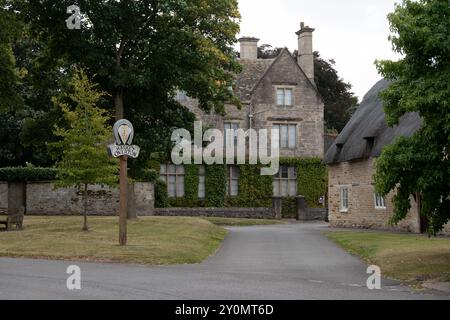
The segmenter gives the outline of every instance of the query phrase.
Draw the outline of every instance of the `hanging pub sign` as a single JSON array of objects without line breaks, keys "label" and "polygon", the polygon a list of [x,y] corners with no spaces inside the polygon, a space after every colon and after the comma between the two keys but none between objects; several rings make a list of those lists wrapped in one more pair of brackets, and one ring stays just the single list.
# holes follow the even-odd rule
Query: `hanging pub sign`
[{"label": "hanging pub sign", "polygon": [[130,121],[126,120],[119,120],[114,126],[115,144],[109,146],[108,149],[110,156],[117,158],[123,157],[138,158],[141,149],[137,146],[132,145],[134,137],[134,128]]}]

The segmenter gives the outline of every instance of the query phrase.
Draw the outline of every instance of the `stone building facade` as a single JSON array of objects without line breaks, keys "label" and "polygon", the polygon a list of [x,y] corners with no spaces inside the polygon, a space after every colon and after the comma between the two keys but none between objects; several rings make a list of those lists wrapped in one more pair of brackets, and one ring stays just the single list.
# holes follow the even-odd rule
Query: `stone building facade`
[{"label": "stone building facade", "polygon": [[[392,229],[415,233],[425,232],[425,226],[421,221],[418,201],[416,197],[411,196],[411,209],[407,217],[396,226],[389,225],[390,220],[394,213],[393,197],[396,193],[392,192],[386,198],[376,194],[373,177],[375,170],[374,166],[376,160],[381,154],[383,147],[392,143],[400,136],[411,136],[422,126],[422,121],[418,115],[414,113],[408,114],[401,118],[400,124],[392,128],[387,125],[382,102],[379,96],[380,91],[388,87],[389,83],[383,80],[374,86],[364,98],[358,110],[327,152],[325,160],[328,166],[329,178],[329,220],[332,227],[376,229],[388,230]],[[445,234],[450,234],[450,224],[443,229]]]},{"label": "stone building facade", "polygon": [[[198,106],[197,101],[188,97],[182,91],[177,96],[178,101],[185,106],[207,127],[221,130],[225,134],[231,130],[267,129],[269,134],[273,128],[280,130],[280,157],[285,158],[324,158],[324,104],[315,84],[314,80],[313,29],[302,24],[300,29],[297,33],[299,54],[296,60],[287,49],[283,49],[275,59],[258,59],[258,39],[247,37],[240,39],[240,57],[239,61],[242,66],[242,72],[237,75],[236,84],[233,89],[235,94],[241,101],[242,108],[227,104],[225,115],[203,112]],[[182,185],[183,180],[167,176],[168,167],[164,164],[161,172],[163,181],[167,183],[170,197],[182,197],[184,193],[175,191],[183,188],[179,185],[174,186],[179,180]],[[282,175],[286,175],[286,179],[294,179],[295,168],[284,168]],[[178,172],[176,168],[170,167],[174,176]],[[286,191],[279,195],[274,189],[274,195],[287,196]],[[178,171],[183,175],[183,168]],[[295,196],[292,191],[289,196]]]},{"label": "stone building facade", "polygon": [[312,42],[312,36],[314,29],[302,25],[301,30],[297,32],[300,56],[295,61],[288,49],[283,49],[275,59],[257,59],[258,38],[240,38],[241,54],[239,61],[243,69],[237,77],[235,91],[243,106],[239,109],[233,105],[226,105],[226,115],[208,114],[199,109],[195,100],[185,97],[180,102],[191,110],[196,116],[198,120],[202,120],[205,124],[224,131],[226,124],[235,124],[234,128],[245,129],[266,129],[270,130],[276,125],[286,125],[295,127],[295,141],[285,147],[281,146],[280,157],[315,157],[324,158],[324,104],[314,82],[314,66]]},{"label": "stone building facade", "polygon": [[[394,213],[393,202],[392,204],[393,192],[384,199],[384,203],[377,203],[373,179],[374,167],[374,159],[370,158],[365,160],[335,164],[329,166],[329,218],[331,227],[346,228],[390,229],[394,229],[416,233],[420,233],[421,227],[417,204],[412,198],[412,207],[407,218],[400,223],[396,228],[390,227],[389,222]],[[344,208],[341,203],[341,195],[343,187],[348,190],[347,197],[348,201],[348,205]]]}]

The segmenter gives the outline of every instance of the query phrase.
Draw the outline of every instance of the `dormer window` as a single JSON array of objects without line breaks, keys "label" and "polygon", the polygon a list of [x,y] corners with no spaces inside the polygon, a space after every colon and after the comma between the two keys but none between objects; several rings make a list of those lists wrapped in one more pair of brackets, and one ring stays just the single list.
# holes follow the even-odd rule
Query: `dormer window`
[{"label": "dormer window", "polygon": [[365,137],[364,140],[366,141],[366,145],[364,153],[365,158],[366,157],[370,157],[371,154],[374,146],[375,138],[376,137]]},{"label": "dormer window", "polygon": [[280,107],[292,107],[293,105],[293,89],[291,88],[277,88],[277,106]]}]

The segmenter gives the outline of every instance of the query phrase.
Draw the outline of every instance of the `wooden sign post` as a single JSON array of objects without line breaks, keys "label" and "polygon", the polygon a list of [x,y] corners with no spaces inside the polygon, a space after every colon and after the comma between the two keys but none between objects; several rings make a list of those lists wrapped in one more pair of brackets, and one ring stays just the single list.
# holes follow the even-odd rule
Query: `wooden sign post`
[{"label": "wooden sign post", "polygon": [[127,245],[127,214],[128,192],[128,156],[121,156],[120,159],[120,197],[119,220],[119,243],[122,247]]},{"label": "wooden sign post", "polygon": [[128,158],[137,158],[140,152],[140,148],[132,145],[132,143],[134,136],[134,129],[132,124],[127,120],[119,120],[114,126],[115,144],[109,146],[108,151],[111,156],[120,159],[120,196],[119,219],[119,243],[122,247],[127,245],[127,219],[128,185]]}]

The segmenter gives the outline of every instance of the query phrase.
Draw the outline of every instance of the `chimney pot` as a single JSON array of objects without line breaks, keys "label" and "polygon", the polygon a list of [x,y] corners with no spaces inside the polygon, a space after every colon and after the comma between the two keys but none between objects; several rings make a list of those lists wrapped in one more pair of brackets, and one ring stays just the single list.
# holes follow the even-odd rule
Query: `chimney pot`
[{"label": "chimney pot", "polygon": [[305,26],[305,22],[301,22],[301,29],[296,33],[298,36],[298,63],[301,68],[309,79],[314,83],[314,63],[313,42],[313,35],[314,29],[309,27],[310,26]]},{"label": "chimney pot", "polygon": [[238,40],[240,43],[240,58],[242,59],[253,60],[257,60],[258,56],[258,43],[259,39],[252,37],[243,37]]}]

